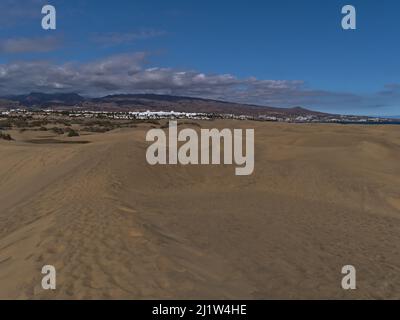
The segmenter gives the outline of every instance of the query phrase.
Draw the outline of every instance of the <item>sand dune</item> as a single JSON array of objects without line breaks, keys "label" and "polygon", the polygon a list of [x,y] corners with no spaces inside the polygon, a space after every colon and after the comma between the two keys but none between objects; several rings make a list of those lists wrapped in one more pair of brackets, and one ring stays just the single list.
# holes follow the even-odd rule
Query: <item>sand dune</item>
[{"label": "sand dune", "polygon": [[[91,142],[87,144],[34,144],[23,141],[35,138],[31,132],[15,133],[16,142],[0,141],[0,298],[5,299],[159,299],[186,298],[214,299],[339,298],[400,299],[400,131],[394,126],[301,125],[249,122],[216,121],[200,123],[206,127],[256,128],[256,159],[254,175],[246,177],[235,176],[233,166],[149,166],[145,158],[147,126],[73,138]],[[341,267],[348,264],[355,265],[358,273],[358,291],[341,290]],[[41,267],[47,263],[57,268],[57,291],[44,291],[41,287]]]}]

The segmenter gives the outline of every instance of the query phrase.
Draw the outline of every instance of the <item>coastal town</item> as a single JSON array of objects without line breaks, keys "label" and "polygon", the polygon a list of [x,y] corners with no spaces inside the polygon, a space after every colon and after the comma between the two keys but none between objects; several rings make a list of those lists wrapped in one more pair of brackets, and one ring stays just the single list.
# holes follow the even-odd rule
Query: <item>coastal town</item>
[{"label": "coastal town", "polygon": [[82,110],[72,110],[38,109],[31,110],[26,108],[19,108],[0,111],[0,118],[17,118],[40,119],[50,119],[54,120],[63,118],[76,119],[97,119],[120,120],[161,120],[165,119],[170,120],[203,120],[224,119],[273,122],[300,123],[341,123],[345,124],[349,123],[356,124],[399,124],[400,120],[387,118],[350,115],[333,115],[327,114],[305,115],[287,115],[283,116],[261,115],[241,115],[225,113],[207,113],[187,112],[165,111],[126,111],[126,112]]}]

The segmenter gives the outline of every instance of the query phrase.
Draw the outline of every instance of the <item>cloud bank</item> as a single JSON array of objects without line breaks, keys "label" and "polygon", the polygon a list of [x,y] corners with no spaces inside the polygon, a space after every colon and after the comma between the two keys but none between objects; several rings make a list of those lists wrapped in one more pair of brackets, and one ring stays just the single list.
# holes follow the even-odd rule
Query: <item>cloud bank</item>
[{"label": "cloud bank", "polygon": [[[349,93],[333,92],[308,88],[304,81],[298,80],[268,80],[253,78],[242,79],[230,74],[207,74],[192,70],[178,70],[170,68],[148,67],[150,57],[145,53],[128,54],[118,55],[87,63],[67,63],[59,64],[41,61],[25,61],[0,64],[0,95],[5,95],[25,93],[33,91],[52,92],[75,92],[92,97],[122,93],[153,93],[192,96],[246,103],[285,107],[300,105],[324,111],[332,107],[342,106],[345,113],[346,106],[378,108],[385,106],[386,100],[392,100],[394,95],[400,96],[400,86],[395,84],[390,85],[380,92],[367,97]],[[12,46],[13,50],[18,50],[18,42]]]},{"label": "cloud bank", "polygon": [[22,1],[8,0],[0,0],[0,28],[5,27],[11,27],[17,25],[23,24],[30,20],[40,17],[41,7],[46,4],[46,0],[26,0]]},{"label": "cloud bank", "polygon": [[47,36],[49,37],[31,38],[24,38],[8,39],[0,41],[0,52],[3,53],[40,53],[53,51],[61,47],[61,42],[57,37]]}]

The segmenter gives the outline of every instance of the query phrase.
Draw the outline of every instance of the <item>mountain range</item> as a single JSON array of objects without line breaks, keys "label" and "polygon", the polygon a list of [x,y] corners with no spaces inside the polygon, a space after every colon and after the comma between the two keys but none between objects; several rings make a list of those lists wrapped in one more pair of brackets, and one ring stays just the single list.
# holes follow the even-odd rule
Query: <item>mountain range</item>
[{"label": "mountain range", "polygon": [[128,94],[110,95],[98,98],[86,98],[76,93],[61,93],[51,94],[36,92],[28,94],[0,97],[0,108],[4,109],[9,108],[22,107],[31,108],[76,109],[111,111],[166,111],[205,113],[213,113],[243,115],[296,116],[319,115],[325,115],[323,113],[306,109],[301,107],[285,108],[278,108],[272,107],[238,103],[216,100],[191,97],[151,94]]}]

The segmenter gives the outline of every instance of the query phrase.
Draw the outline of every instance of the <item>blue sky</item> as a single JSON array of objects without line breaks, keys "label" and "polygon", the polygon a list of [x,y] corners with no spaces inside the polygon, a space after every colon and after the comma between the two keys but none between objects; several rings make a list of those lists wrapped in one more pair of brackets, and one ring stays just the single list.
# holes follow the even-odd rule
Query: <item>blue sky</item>
[{"label": "blue sky", "polygon": [[[398,35],[400,28],[400,2],[395,0],[348,0],[265,0],[261,1],[193,0],[145,1],[123,0],[108,1],[92,0],[16,0],[2,0],[0,6],[0,95],[23,93],[28,91],[65,92],[75,91],[90,96],[118,93],[152,92],[196,96],[282,107],[301,105],[312,109],[338,113],[377,115],[400,115],[400,44]],[[46,31],[41,28],[41,7],[45,4],[54,5],[57,10],[57,31]],[[356,7],[357,13],[357,30],[344,31],[341,27],[341,8],[348,3]]]}]

